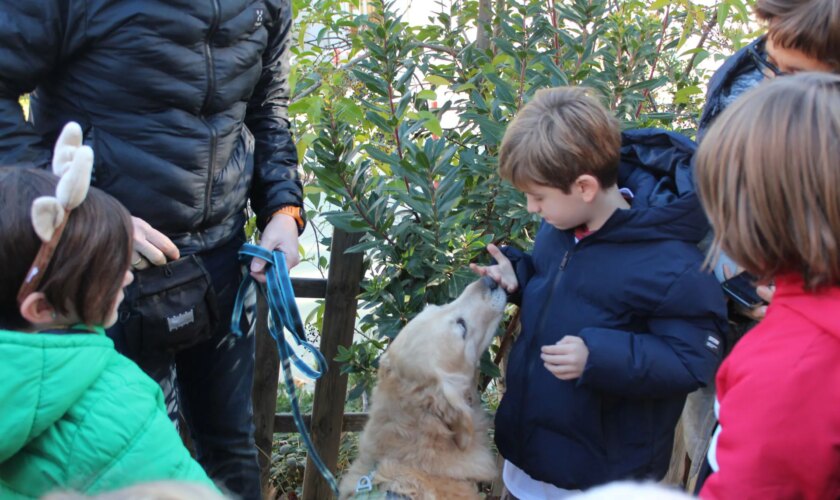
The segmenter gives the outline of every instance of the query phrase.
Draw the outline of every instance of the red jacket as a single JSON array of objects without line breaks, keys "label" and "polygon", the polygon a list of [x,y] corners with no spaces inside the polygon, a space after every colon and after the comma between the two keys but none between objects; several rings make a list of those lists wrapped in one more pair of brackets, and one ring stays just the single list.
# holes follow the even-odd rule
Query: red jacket
[{"label": "red jacket", "polygon": [[720,428],[710,448],[709,459],[716,472],[709,477],[700,495],[704,499],[840,499],[840,286],[814,293],[805,293],[799,276],[785,275],[776,280],[777,290],[764,320],[743,338],[723,364],[716,377]]}]

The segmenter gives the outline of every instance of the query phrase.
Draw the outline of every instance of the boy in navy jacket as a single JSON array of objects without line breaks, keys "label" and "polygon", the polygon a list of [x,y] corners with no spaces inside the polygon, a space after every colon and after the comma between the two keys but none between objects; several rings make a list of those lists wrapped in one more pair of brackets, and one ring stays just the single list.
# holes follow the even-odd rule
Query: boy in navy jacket
[{"label": "boy in navy jacket", "polygon": [[726,315],[724,300],[716,279],[701,269],[703,258],[696,245],[709,228],[694,191],[690,162],[695,144],[679,135],[657,130],[632,131],[621,136],[617,120],[582,88],[542,89],[508,127],[500,152],[500,175],[526,194],[527,210],[544,218],[530,255],[512,248],[487,247],[497,264],[472,267],[478,274],[490,276],[506,289],[521,308],[522,332],[510,352],[506,377],[506,391],[496,415],[495,441],[505,460],[504,480],[508,491],[516,498],[558,498],[566,490],[576,490],[623,478],[662,479],[668,467],[674,430],[687,394],[710,381],[719,362]]}]

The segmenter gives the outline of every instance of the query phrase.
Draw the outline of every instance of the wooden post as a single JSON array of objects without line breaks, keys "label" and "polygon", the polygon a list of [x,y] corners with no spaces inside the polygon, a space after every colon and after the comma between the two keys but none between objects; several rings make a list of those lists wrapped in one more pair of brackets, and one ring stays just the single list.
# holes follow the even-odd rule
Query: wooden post
[{"label": "wooden post", "polygon": [[[310,428],[313,444],[328,468],[335,474],[337,465],[347,387],[347,375],[340,374],[340,364],[334,361],[340,346],[349,347],[352,343],[355,326],[359,286],[363,273],[363,254],[345,254],[345,250],[356,244],[360,238],[360,233],[349,233],[336,229],[333,234],[325,303],[326,307],[321,335],[320,349],[329,364],[328,372],[317,381],[314,394],[312,419]],[[320,500],[332,498],[332,492],[312,461],[308,458],[304,475],[302,500]]]},{"label": "wooden post", "polygon": [[263,294],[257,294],[257,303],[255,332],[256,338],[255,369],[252,393],[255,430],[255,438],[260,469],[260,479],[263,493],[268,492],[273,438],[274,413],[276,408],[279,368],[279,362],[277,346],[268,331],[267,322],[267,305]]},{"label": "wooden post", "polygon": [[[277,345],[268,331],[267,318],[268,313],[266,300],[262,294],[257,294],[257,303],[255,332],[256,338],[255,371],[252,391],[256,445],[258,453],[262,490],[265,495],[270,489],[269,481],[271,461],[279,376],[279,362]],[[326,280],[306,278],[291,278],[296,298],[324,298],[326,293]]]}]

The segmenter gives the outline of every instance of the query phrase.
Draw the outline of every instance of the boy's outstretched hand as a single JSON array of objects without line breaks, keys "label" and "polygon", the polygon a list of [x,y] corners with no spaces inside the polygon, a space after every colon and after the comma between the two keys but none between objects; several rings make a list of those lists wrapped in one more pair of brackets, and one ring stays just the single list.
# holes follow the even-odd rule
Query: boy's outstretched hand
[{"label": "boy's outstretched hand", "polygon": [[580,377],[585,368],[589,353],[587,346],[581,338],[576,336],[567,335],[554,345],[543,346],[541,350],[541,357],[545,366],[553,375],[562,380],[572,380]]},{"label": "boy's outstretched hand", "polygon": [[515,292],[518,287],[518,281],[512,265],[510,261],[501,251],[496,245],[488,244],[487,249],[491,256],[496,260],[497,264],[489,266],[482,266],[472,263],[470,265],[471,270],[480,276],[488,276],[501,286],[506,292],[511,293]]}]

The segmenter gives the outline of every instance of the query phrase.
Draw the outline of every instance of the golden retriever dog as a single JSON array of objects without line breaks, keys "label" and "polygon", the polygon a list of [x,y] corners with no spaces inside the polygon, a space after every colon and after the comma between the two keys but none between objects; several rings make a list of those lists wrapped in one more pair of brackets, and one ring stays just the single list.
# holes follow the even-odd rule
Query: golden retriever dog
[{"label": "golden retriever dog", "polygon": [[487,415],[480,405],[476,375],[480,359],[495,335],[506,304],[506,293],[489,278],[483,278],[468,286],[456,300],[444,306],[429,305],[405,326],[380,359],[377,384],[373,392],[369,419],[360,437],[358,457],[342,478],[339,498],[346,499],[370,490],[365,486],[369,484],[374,491],[421,500],[479,498],[476,482],[493,480],[496,474],[495,461],[489,447]]}]

